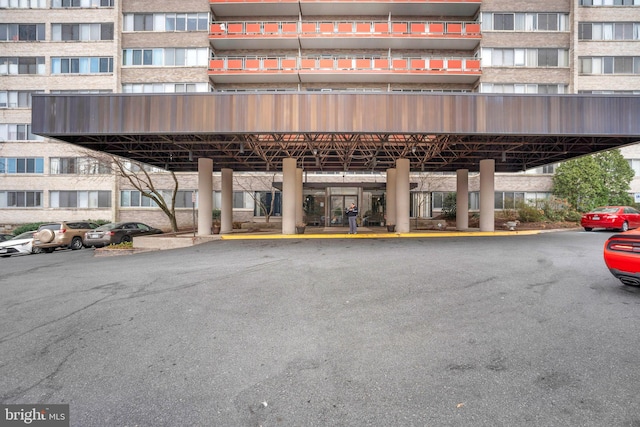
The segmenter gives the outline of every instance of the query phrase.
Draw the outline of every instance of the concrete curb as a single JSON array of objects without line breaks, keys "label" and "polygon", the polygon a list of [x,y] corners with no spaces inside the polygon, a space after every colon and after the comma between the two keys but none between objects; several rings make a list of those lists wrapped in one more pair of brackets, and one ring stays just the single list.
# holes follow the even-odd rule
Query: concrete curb
[{"label": "concrete curb", "polygon": [[403,238],[428,238],[451,237],[472,237],[495,236],[531,235],[541,233],[541,230],[523,230],[519,231],[505,231],[483,232],[478,231],[450,232],[438,232],[388,233],[365,233],[352,235],[343,233],[337,234],[301,234],[285,235],[279,234],[257,235],[221,235],[220,240],[256,240],[279,239],[380,239]]}]

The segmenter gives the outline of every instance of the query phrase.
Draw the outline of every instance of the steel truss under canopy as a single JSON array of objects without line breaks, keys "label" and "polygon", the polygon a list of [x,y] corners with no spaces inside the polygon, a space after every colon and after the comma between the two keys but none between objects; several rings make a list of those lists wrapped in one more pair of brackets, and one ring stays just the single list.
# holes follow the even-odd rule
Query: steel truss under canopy
[{"label": "steel truss under canopy", "polygon": [[283,158],[298,158],[298,166],[309,171],[382,171],[394,167],[398,158],[410,159],[411,170],[441,172],[461,169],[478,170],[480,160],[494,158],[497,172],[516,172],[640,141],[639,97],[619,96],[557,96],[459,95],[351,94],[331,95],[271,94],[200,95],[35,95],[33,111],[33,132],[99,151],[124,157],[173,171],[195,171],[199,156],[214,159],[214,169],[228,168],[238,171],[281,171]]}]

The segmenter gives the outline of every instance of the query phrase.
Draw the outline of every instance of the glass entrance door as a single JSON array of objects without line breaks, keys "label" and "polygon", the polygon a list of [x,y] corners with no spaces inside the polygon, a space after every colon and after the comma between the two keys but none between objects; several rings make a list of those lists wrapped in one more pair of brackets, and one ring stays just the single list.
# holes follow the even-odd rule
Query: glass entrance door
[{"label": "glass entrance door", "polygon": [[353,203],[357,205],[357,201],[358,197],[355,195],[332,195],[330,201],[330,226],[340,226],[338,227],[348,226],[348,220],[345,214],[347,208]]}]

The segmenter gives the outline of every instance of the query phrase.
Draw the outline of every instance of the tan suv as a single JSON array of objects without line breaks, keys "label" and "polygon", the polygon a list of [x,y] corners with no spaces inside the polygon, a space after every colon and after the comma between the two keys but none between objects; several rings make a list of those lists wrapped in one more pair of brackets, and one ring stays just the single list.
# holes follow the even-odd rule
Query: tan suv
[{"label": "tan suv", "polygon": [[64,221],[60,222],[43,224],[38,228],[37,232],[34,236],[33,248],[41,248],[43,252],[49,253],[53,252],[56,248],[61,247],[69,248],[73,250],[77,250],[83,248],[83,237],[85,232],[98,227],[98,224],[84,221],[79,221],[69,222]]}]

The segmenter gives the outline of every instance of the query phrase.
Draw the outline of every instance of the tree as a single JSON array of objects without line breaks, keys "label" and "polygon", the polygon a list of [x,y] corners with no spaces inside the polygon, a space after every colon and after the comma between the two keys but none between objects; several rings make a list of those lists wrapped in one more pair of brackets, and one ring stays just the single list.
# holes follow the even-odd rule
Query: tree
[{"label": "tree", "polygon": [[604,173],[603,177],[604,181],[604,185],[608,190],[609,197],[606,204],[611,205],[628,205],[633,203],[633,198],[629,195],[630,183],[633,180],[635,173],[627,161],[623,156],[618,149],[616,149],[594,155],[601,165]]},{"label": "tree", "polygon": [[553,194],[559,197],[564,198],[579,212],[586,212],[598,206],[615,204],[626,205],[632,203],[631,197],[627,193],[630,188],[630,183],[635,173],[618,149],[570,160],[559,165],[553,178]]},{"label": "tree", "polygon": [[169,204],[165,198],[162,190],[157,189],[149,172],[149,167],[145,165],[134,162],[125,161],[119,157],[111,156],[114,163],[118,174],[128,180],[130,184],[144,196],[152,199],[168,218],[173,232],[177,232],[178,228],[175,210],[176,196],[178,191],[179,185],[176,175],[173,171],[168,171],[172,178],[174,184],[171,193],[171,199]]},{"label": "tree", "polygon": [[274,213],[275,209],[276,196],[277,190],[274,185],[276,173],[268,175],[266,174],[257,174],[253,175],[253,184],[254,186],[256,181],[260,183],[262,188],[269,188],[269,192],[258,192],[252,191],[250,187],[244,184],[238,177],[234,175],[235,184],[249,194],[250,196],[259,207],[259,212],[263,212],[265,219],[265,223],[269,223],[271,217]]},{"label": "tree", "polygon": [[[147,165],[141,163],[105,153],[86,150],[84,154],[87,158],[92,159],[98,165],[106,166],[113,173],[127,180],[143,196],[153,200],[168,218],[173,232],[177,232],[178,228],[175,210],[175,204],[179,186],[177,177],[173,171],[167,171]],[[158,180],[161,174],[165,178],[168,174],[172,179],[173,183],[170,202],[165,196],[166,192],[157,188],[154,179]]]}]

